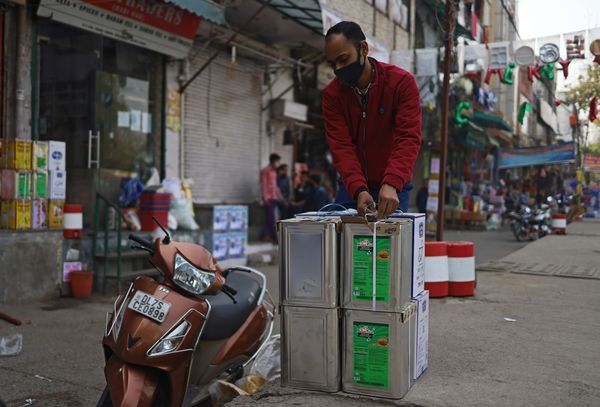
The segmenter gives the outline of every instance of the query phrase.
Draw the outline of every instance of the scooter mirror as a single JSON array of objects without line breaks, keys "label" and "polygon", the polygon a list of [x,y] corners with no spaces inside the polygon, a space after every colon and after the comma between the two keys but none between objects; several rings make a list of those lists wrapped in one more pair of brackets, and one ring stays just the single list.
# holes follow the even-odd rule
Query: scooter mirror
[{"label": "scooter mirror", "polygon": [[153,216],[152,218],[154,221],[161,229],[165,234],[165,236],[163,239],[162,243],[166,245],[170,243],[171,239],[170,235],[167,229]]}]

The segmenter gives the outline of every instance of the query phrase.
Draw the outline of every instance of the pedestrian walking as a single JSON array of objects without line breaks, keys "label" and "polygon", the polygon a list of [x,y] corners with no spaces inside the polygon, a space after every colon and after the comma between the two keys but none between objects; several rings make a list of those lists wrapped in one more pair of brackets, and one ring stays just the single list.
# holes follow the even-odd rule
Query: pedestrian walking
[{"label": "pedestrian walking", "polygon": [[263,236],[263,240],[275,243],[277,242],[276,228],[276,210],[279,205],[285,202],[277,183],[277,173],[276,171],[279,166],[281,158],[278,154],[271,154],[269,158],[269,164],[261,170],[260,179],[262,196],[265,207],[265,222]]},{"label": "pedestrian walking", "polygon": [[407,211],[409,192],[412,188],[410,181],[421,143],[421,116],[419,92],[415,79],[410,73],[393,65],[383,63],[367,56],[370,51],[365,36],[360,26],[354,22],[342,21],[327,30],[324,52],[327,60],[337,77],[323,90],[323,114],[326,134],[334,165],[341,176],[335,202],[345,206],[356,207],[361,214],[377,209],[374,202],[378,201],[378,218],[384,218],[398,208]]}]

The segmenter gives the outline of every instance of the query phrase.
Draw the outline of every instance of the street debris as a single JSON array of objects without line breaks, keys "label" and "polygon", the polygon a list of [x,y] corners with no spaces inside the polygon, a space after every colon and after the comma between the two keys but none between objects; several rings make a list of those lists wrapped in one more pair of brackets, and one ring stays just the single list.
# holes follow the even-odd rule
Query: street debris
[{"label": "street debris", "polygon": [[24,404],[20,407],[23,407],[32,406],[33,404],[36,400],[34,399],[26,399]]},{"label": "street debris", "polygon": [[281,375],[281,362],[280,355],[281,339],[280,335],[273,335],[267,342],[264,347],[257,356],[250,370],[250,375],[261,376],[268,382],[278,379]]},{"label": "street debris", "polygon": [[0,356],[13,356],[17,355],[21,352],[22,348],[22,334],[13,334],[11,335],[7,335],[0,338]]},{"label": "street debris", "polygon": [[1,312],[0,313],[0,319],[4,320],[15,325],[19,326],[23,323],[21,321],[8,315]]},{"label": "street debris", "polygon": [[504,320],[508,322],[517,322],[517,320],[512,318],[506,317],[504,317]]},{"label": "street debris", "polygon": [[34,377],[40,379],[40,380],[44,380],[50,382],[52,382],[52,380],[48,378],[36,374]]}]

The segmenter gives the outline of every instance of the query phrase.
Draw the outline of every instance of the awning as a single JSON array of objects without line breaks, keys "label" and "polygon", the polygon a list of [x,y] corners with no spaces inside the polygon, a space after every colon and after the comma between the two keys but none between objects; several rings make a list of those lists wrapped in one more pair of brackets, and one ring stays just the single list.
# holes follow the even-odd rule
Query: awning
[{"label": "awning", "polygon": [[494,128],[507,131],[512,133],[513,129],[512,126],[500,117],[478,111],[475,111],[471,120],[476,124],[484,128]]},{"label": "awning", "polygon": [[486,131],[490,136],[496,138],[494,139],[499,140],[502,142],[507,145],[512,145],[513,141],[513,134],[507,131],[494,128],[487,128]]},{"label": "awning", "polygon": [[465,147],[469,147],[481,151],[485,151],[487,147],[500,147],[499,142],[490,135],[482,128],[469,122],[466,127],[461,129],[456,134],[457,142]]},{"label": "awning", "polygon": [[570,163],[575,161],[575,151],[574,142],[540,147],[521,148],[501,150],[498,168],[500,169],[554,164],[563,163]]},{"label": "awning", "polygon": [[217,24],[224,24],[225,21],[223,9],[208,0],[164,0],[165,2],[173,4],[199,16],[200,16]]},{"label": "awning", "polygon": [[319,0],[271,0],[270,6],[284,15],[294,20],[303,26],[320,35],[323,33],[323,20],[321,6]]},{"label": "awning", "polygon": [[[440,21],[444,17],[446,12],[445,9],[445,5],[443,1],[439,0],[425,0],[425,3],[435,12],[438,17],[439,15]],[[471,33],[468,29],[461,25],[456,22],[455,27],[454,33],[455,37],[461,37],[461,36],[470,40],[475,40]]]}]

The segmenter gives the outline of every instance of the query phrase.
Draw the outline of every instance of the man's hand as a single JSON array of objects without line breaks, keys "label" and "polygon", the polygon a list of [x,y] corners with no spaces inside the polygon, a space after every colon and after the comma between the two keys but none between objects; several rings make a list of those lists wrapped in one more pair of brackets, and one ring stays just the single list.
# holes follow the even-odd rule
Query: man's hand
[{"label": "man's hand", "polygon": [[358,194],[357,200],[357,208],[359,216],[365,216],[365,212],[374,212],[376,208],[375,203],[372,196],[367,191],[363,191]]},{"label": "man's hand", "polygon": [[396,189],[392,186],[387,184],[383,184],[381,188],[379,193],[378,216],[379,219],[383,219],[395,211],[398,207],[399,201]]}]

